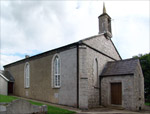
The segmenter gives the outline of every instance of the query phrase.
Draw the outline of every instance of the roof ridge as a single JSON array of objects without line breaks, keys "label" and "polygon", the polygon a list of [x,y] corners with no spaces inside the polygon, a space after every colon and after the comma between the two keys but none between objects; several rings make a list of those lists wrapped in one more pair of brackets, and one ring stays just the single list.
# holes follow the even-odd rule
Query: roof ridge
[{"label": "roof ridge", "polygon": [[133,60],[140,60],[137,58],[130,58],[121,60],[113,61],[109,61],[109,63],[117,62],[121,62]]},{"label": "roof ridge", "polygon": [[93,38],[97,38],[96,37],[104,35],[104,33],[100,33],[102,34],[95,35],[85,38],[82,39],[77,42],[88,40],[89,40]]}]

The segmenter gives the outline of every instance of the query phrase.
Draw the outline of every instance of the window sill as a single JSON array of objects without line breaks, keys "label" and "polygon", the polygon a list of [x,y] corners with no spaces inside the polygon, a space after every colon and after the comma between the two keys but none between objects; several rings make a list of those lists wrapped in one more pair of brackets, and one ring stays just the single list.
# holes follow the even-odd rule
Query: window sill
[{"label": "window sill", "polygon": [[53,89],[60,89],[62,87],[53,87]]}]

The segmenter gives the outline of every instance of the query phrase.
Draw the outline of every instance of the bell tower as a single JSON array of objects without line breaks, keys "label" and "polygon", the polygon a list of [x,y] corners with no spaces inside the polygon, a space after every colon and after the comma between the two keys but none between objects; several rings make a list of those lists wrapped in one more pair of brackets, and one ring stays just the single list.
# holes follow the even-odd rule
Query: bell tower
[{"label": "bell tower", "polygon": [[105,3],[103,3],[103,13],[98,17],[99,23],[99,34],[104,33],[105,37],[108,39],[112,38],[111,24],[111,18],[106,12]]}]

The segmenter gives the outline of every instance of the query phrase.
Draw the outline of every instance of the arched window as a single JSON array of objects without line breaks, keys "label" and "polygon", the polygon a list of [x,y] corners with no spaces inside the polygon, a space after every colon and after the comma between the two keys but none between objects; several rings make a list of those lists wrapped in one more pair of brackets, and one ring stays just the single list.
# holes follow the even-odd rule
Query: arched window
[{"label": "arched window", "polygon": [[96,63],[96,70],[97,82],[96,86],[99,87],[99,81],[98,68],[98,61],[99,60],[95,59]]},{"label": "arched window", "polygon": [[53,62],[53,86],[56,87],[60,87],[61,83],[61,80],[60,77],[61,79],[60,74],[60,60],[58,56],[59,55],[56,55]]},{"label": "arched window", "polygon": [[93,75],[94,81],[93,79],[94,83],[93,81],[93,86],[98,87],[99,86],[99,82],[98,69],[98,62],[97,57],[95,60],[94,58],[93,71]]},{"label": "arched window", "polygon": [[24,71],[24,84],[25,88],[29,88],[30,86],[30,66],[28,62],[26,64],[25,62]]}]

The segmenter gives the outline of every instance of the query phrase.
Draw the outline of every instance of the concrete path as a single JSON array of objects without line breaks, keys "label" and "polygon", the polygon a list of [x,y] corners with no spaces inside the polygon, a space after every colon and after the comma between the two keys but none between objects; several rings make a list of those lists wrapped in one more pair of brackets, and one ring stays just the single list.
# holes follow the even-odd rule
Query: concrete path
[{"label": "concrete path", "polygon": [[118,109],[106,108],[101,108],[103,107],[99,108],[95,108],[90,110],[84,111],[77,113],[78,114],[150,114],[150,111],[143,111],[137,112],[125,110],[118,110],[120,109],[116,110]]},{"label": "concrete path", "polygon": [[77,112],[76,114],[150,114],[150,110],[148,111],[142,111],[138,112],[125,110],[120,109],[116,109],[112,107],[107,108],[105,107],[94,108],[92,109],[86,110],[82,110],[75,108],[67,106],[59,105],[47,102],[40,101],[31,99],[24,98],[16,96],[14,97],[16,97],[27,100],[29,100],[42,103],[45,104],[58,107],[65,109],[66,109]]}]

